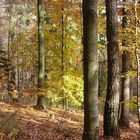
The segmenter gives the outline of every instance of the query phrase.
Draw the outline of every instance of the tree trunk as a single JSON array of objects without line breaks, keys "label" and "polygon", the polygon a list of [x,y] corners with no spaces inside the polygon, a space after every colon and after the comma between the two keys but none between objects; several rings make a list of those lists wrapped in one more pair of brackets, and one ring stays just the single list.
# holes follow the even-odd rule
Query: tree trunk
[{"label": "tree trunk", "polygon": [[13,99],[12,96],[12,94],[15,89],[15,84],[16,86],[15,80],[16,82],[15,77],[15,70],[11,63],[9,62],[7,58],[5,58],[5,57],[7,53],[8,52],[4,51],[0,48],[0,69],[3,69],[6,73],[7,75],[9,72],[9,98]]},{"label": "tree trunk", "polygon": [[120,83],[120,79],[119,74],[120,76],[119,63],[119,54],[118,35],[118,22],[117,24],[118,19],[117,12],[117,1],[115,0],[106,0],[106,6],[107,24],[107,48],[108,66],[108,77],[107,92],[105,105],[104,114],[104,135],[109,136],[116,137],[114,138],[119,138],[118,118],[119,116],[119,101]]},{"label": "tree trunk", "polygon": [[135,23],[135,54],[136,58],[137,70],[137,109],[138,121],[139,127],[137,135],[137,139],[140,139],[140,132],[139,134],[140,130],[140,101],[139,98],[140,96],[139,89],[140,91],[139,87],[140,79],[139,75],[140,71],[140,62],[139,57],[138,42],[137,43],[138,35],[138,20],[137,5],[138,1],[136,0],[134,0],[134,9]]},{"label": "tree trunk", "polygon": [[[38,17],[38,54],[39,58],[38,63],[39,68],[38,71],[38,88],[42,88],[44,84],[45,80],[45,53],[44,38],[44,0],[37,0]],[[42,104],[42,100],[45,100],[44,95],[38,95],[37,103],[36,106],[42,108],[44,108],[44,104]]]},{"label": "tree trunk", "polygon": [[62,10],[61,8],[62,12],[61,21],[61,27],[62,25],[61,30],[61,54],[62,52],[61,56],[62,55],[61,59],[62,65],[61,69],[62,71],[62,106],[64,110],[65,106],[65,99],[64,86],[64,13],[63,15],[64,11],[64,7],[63,2],[62,0]]},{"label": "tree trunk", "polygon": [[84,42],[83,40],[84,46],[84,130],[82,139],[85,140],[97,140],[98,138],[99,121],[98,118],[98,69],[97,50],[97,0],[83,0],[83,30]]},{"label": "tree trunk", "polygon": [[[7,54],[8,56],[7,57],[9,62],[10,60],[10,44],[11,42],[10,41],[11,37],[10,39],[11,29],[11,11],[10,2],[9,5],[9,13],[8,11],[9,17],[8,30],[8,38],[7,43],[8,41],[7,48]],[[8,79],[7,82],[7,90],[9,98],[10,98],[10,93],[9,89],[10,87],[9,76],[9,72],[8,70],[7,79]]]},{"label": "tree trunk", "polygon": [[41,95],[38,95],[37,103],[36,106],[37,108],[41,108],[46,109],[46,101],[45,103],[46,99],[45,97],[42,93]]},{"label": "tree trunk", "polygon": [[126,35],[126,30],[128,25],[127,20],[127,15],[128,17],[127,10],[126,8],[125,8],[127,0],[123,0],[124,5],[122,6],[124,6],[122,10],[122,17],[123,15],[122,24],[123,35],[122,45],[124,48],[124,50],[122,56],[122,75],[123,73],[122,81],[122,85],[121,102],[121,109],[120,124],[123,126],[129,127],[129,107],[130,91],[130,79],[128,74],[130,66],[130,55],[128,51],[127,51],[125,47],[129,47],[127,46]]}]

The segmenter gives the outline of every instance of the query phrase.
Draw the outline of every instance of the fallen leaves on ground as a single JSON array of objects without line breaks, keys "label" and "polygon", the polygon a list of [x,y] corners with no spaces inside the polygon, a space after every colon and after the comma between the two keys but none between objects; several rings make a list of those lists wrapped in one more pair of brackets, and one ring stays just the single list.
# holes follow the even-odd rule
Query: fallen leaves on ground
[{"label": "fallen leaves on ground", "polygon": [[[14,140],[81,140],[83,128],[83,115],[82,113],[78,113],[74,111],[66,110],[65,111],[53,109],[54,110],[48,109],[47,111],[41,110],[37,110],[31,107],[28,107],[23,105],[6,103],[7,102],[0,101],[0,124],[4,121],[7,116],[7,114],[9,114],[16,110],[17,112],[16,117],[15,115],[14,123],[12,120],[12,124],[9,123],[7,127],[8,127],[6,131],[6,129],[2,132],[0,132],[0,140],[7,140],[5,139]],[[137,138],[137,123],[136,119],[133,118],[135,117],[131,117],[131,127],[129,128],[121,128],[120,133],[121,131],[121,140],[136,140]],[[112,140],[112,138],[104,137],[103,134],[103,118],[101,114],[99,118],[100,120],[100,128],[99,130],[101,139],[105,140],[109,139]],[[10,128],[10,124],[12,127],[11,132],[9,132],[8,128]]]}]

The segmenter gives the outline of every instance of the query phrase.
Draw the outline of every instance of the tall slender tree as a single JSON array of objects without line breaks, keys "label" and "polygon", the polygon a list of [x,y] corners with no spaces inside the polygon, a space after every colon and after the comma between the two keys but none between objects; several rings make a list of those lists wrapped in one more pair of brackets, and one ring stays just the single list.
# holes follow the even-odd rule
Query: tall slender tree
[{"label": "tall slender tree", "polygon": [[[42,88],[44,84],[45,80],[45,53],[44,38],[44,0],[37,0],[37,4],[38,18],[38,54],[39,58],[38,63],[39,68],[38,71],[38,88]],[[45,103],[44,101],[45,99],[43,94],[39,94],[38,97],[37,104],[36,106],[43,108],[45,108]]]},{"label": "tall slender tree", "polygon": [[137,42],[138,36],[138,13],[137,12],[138,8],[137,10],[138,6],[137,8],[138,4],[138,0],[134,0],[134,9],[135,23],[135,54],[136,58],[137,70],[137,85],[136,83],[137,89],[137,105],[138,117],[138,121],[139,127],[138,132],[137,139],[140,139],[140,103],[139,99],[140,95],[139,91],[140,91],[139,87],[140,79],[139,72],[140,74],[140,63],[138,49],[138,40]]},{"label": "tall slender tree", "polygon": [[97,0],[83,0],[83,35],[84,55],[84,125],[83,140],[97,140],[98,138],[98,129],[99,125],[98,114],[98,69],[97,50]]},{"label": "tall slender tree", "polygon": [[130,55],[126,48],[128,47],[126,37],[127,37],[126,34],[126,30],[128,27],[128,19],[127,21],[128,15],[128,11],[126,7],[127,7],[128,1],[129,0],[123,0],[123,4],[122,15],[123,16],[122,20],[122,24],[123,36],[124,34],[122,41],[122,45],[124,50],[122,54],[122,75],[123,73],[122,81],[122,85],[121,102],[121,107],[120,124],[122,124],[124,126],[129,127],[129,106],[130,90],[130,79],[128,74],[130,66]]},{"label": "tall slender tree", "polygon": [[[62,6],[61,11],[62,9],[61,22],[61,27],[62,25],[61,30],[61,50],[62,56],[61,60],[62,64],[61,71],[62,69],[62,86],[64,86],[64,78],[63,80],[64,76],[63,78],[64,74],[64,25],[65,27],[64,22],[64,12],[63,14],[64,10],[64,1],[62,0]],[[65,100],[63,87],[62,89],[62,107],[65,108]]]},{"label": "tall slender tree", "polygon": [[[8,38],[7,43],[8,41],[7,48],[7,54],[8,56],[7,57],[9,62],[10,58],[10,38],[11,40],[10,36],[10,32],[11,28],[10,30],[11,26],[11,6],[9,1],[8,6],[9,4],[8,11],[9,16],[8,14],[9,17],[8,20],[9,18],[8,29]],[[8,81],[7,79],[7,85],[8,89],[7,87],[8,95],[10,98],[9,89],[10,85],[9,80],[9,73],[8,71],[7,77]]]},{"label": "tall slender tree", "polygon": [[119,53],[118,34],[118,25],[117,6],[117,0],[105,0],[106,4],[107,28],[107,50],[108,68],[108,79],[106,99],[105,103],[104,116],[104,135],[111,136],[116,137],[114,138],[119,138],[118,117],[119,117],[118,113],[119,107],[119,103],[120,85],[119,74],[120,76],[119,63]]}]

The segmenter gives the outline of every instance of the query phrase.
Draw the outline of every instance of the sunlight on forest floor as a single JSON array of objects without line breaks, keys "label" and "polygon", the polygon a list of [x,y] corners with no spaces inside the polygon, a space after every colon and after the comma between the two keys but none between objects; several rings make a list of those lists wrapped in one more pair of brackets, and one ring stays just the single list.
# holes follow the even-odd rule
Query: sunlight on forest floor
[{"label": "sunlight on forest floor", "polygon": [[[11,104],[0,101],[0,124],[4,124],[5,125],[0,125],[0,140],[6,140],[4,139],[15,140],[66,140],[81,140],[83,124],[83,114],[77,113],[74,111],[69,110],[63,111],[56,109],[44,111],[37,110],[30,107],[25,106],[16,104]],[[124,140],[136,140],[136,133],[137,127],[138,127],[136,123],[137,119],[133,116],[133,118],[131,118],[131,128],[129,129],[122,128],[121,131],[121,139]],[[100,136],[104,135],[103,134],[103,130],[102,128],[103,122],[103,117],[101,114],[100,119]],[[102,139],[106,139],[104,138],[102,137]]]}]

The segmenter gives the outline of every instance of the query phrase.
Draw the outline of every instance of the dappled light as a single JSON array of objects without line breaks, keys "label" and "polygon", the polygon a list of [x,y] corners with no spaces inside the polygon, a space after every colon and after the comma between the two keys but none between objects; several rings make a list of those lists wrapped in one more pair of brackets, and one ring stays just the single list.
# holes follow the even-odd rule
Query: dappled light
[{"label": "dappled light", "polygon": [[140,140],[140,49],[140,24],[139,20],[140,14],[140,0],[73,0],[1,0],[0,3],[0,92],[0,140],[101,140]]}]

